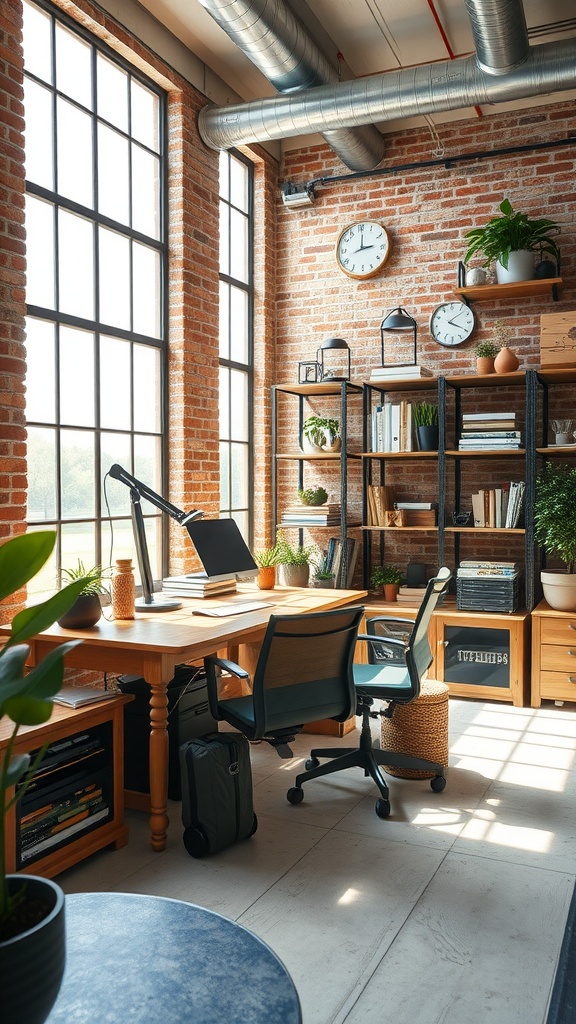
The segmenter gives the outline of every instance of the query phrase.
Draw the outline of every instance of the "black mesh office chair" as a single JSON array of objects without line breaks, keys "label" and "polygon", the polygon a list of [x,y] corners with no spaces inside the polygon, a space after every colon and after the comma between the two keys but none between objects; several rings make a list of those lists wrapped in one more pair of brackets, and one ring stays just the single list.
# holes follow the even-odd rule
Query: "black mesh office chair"
[{"label": "black mesh office chair", "polygon": [[331,611],[299,615],[271,616],[262,645],[253,680],[253,694],[221,700],[218,694],[218,682],[223,669],[240,678],[249,678],[249,674],[235,663],[215,657],[205,658],[209,702],[212,715],[218,720],[225,720],[251,740],[263,739],[274,745],[281,757],[292,757],[290,743],[304,724],[328,718],[341,722],[347,720],[353,712],[356,704],[352,666],[356,639],[364,608],[345,607]]},{"label": "black mesh office chair", "polygon": [[[355,664],[353,669],[357,700],[357,713],[362,716],[360,744],[357,748],[313,749],[305,765],[307,770],[296,778],[295,785],[288,790],[287,798],[290,803],[297,804],[303,800],[303,784],[313,779],[352,767],[359,767],[372,777],[381,794],[374,807],[379,817],[386,818],[390,813],[389,791],[381,769],[384,764],[400,768],[435,772],[430,784],[433,791],[440,792],[445,788],[444,766],[438,763],[393,751],[384,751],[373,745],[370,724],[370,717],[392,716],[396,705],[409,703],[418,697],[423,676],[433,660],[427,635],[431,616],[440,598],[447,590],[451,576],[450,569],[442,567],[435,578],[430,580],[407,642],[402,638],[386,637],[386,645],[399,654],[397,659],[383,659],[368,665]],[[362,634],[357,638],[376,645],[382,644],[382,638]],[[383,711],[371,711],[375,698],[389,703]],[[320,758],[331,758],[326,764],[320,764]]]}]

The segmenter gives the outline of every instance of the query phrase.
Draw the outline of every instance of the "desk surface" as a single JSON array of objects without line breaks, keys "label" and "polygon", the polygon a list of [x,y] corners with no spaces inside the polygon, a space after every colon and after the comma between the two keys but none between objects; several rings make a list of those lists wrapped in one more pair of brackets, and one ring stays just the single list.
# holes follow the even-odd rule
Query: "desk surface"
[{"label": "desk surface", "polygon": [[115,1024],[126,1020],[134,1024],[182,1024],[187,1021],[197,1024],[271,1024],[301,1024],[299,998],[289,973],[273,951],[258,937],[235,922],[203,908],[176,900],[153,896],[118,893],[87,893],[66,896],[66,923],[67,945],[66,966],[62,988],[46,1024]]}]

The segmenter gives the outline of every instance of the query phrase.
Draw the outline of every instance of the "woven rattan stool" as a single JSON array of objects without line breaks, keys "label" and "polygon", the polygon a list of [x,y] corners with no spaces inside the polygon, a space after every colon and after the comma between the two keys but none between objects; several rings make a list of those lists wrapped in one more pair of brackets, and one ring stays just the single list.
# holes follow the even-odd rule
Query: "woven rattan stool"
[{"label": "woven rattan stool", "polygon": [[[383,750],[388,750],[434,761],[445,766],[448,766],[448,711],[449,689],[446,684],[435,680],[423,681],[419,697],[406,705],[396,705],[392,718],[383,718],[381,728],[381,746]],[[424,771],[385,766],[386,773],[396,777],[415,779],[432,778],[435,773]]]}]

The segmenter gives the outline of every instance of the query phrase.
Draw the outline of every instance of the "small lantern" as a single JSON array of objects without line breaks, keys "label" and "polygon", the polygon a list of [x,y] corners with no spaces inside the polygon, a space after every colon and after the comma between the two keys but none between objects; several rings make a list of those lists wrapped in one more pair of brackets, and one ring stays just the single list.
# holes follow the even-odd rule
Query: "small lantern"
[{"label": "small lantern", "polygon": [[[417,364],[417,321],[412,317],[400,306],[387,313],[382,321],[380,329],[381,337],[381,366],[412,366]],[[407,339],[400,358],[392,363],[385,361],[385,337],[386,333],[398,334],[411,332],[413,338]]]},{"label": "small lantern", "polygon": [[311,383],[317,383],[320,379],[320,367],[317,361],[304,361],[298,363],[298,382],[302,384]]},{"label": "small lantern", "polygon": [[350,381],[350,349],[345,340],[338,338],[330,338],[319,346],[316,354],[320,372],[320,381]]}]

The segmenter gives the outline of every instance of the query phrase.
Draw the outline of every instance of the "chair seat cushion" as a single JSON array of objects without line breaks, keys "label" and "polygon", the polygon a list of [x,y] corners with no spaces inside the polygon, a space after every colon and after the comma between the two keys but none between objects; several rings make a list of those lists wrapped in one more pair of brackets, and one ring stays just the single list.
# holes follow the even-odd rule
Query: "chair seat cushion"
[{"label": "chair seat cushion", "polygon": [[353,673],[356,690],[361,693],[384,700],[409,701],[414,695],[413,687],[405,664],[401,665],[394,665],[388,662],[384,665],[372,665],[354,664]]}]

